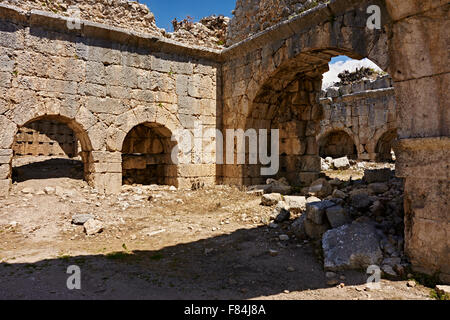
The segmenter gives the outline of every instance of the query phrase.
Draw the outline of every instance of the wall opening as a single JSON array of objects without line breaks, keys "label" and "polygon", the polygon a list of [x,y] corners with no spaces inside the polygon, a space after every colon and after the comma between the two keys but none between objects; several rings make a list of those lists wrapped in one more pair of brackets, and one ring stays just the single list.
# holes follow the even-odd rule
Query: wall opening
[{"label": "wall opening", "polygon": [[334,159],[344,157],[346,156],[350,159],[357,159],[358,155],[356,146],[353,140],[347,132],[343,131],[333,131],[328,134],[319,140],[319,154],[321,158],[325,158],[330,157]]},{"label": "wall opening", "polygon": [[20,128],[16,134],[13,146],[13,152],[14,156],[12,165],[13,169],[12,176],[14,182],[22,182],[28,180],[40,179],[63,178],[63,177],[83,180],[85,171],[83,167],[81,144],[74,130],[69,127],[66,123],[52,118],[45,118],[32,121]]},{"label": "wall opening", "polygon": [[178,187],[177,174],[177,167],[173,162],[171,157],[172,151],[176,146],[176,142],[171,141],[172,134],[170,130],[160,124],[154,123],[146,123],[134,127],[127,135],[124,141],[122,151],[122,164],[123,184],[130,185],[134,184],[147,185],[170,185]]},{"label": "wall opening", "polygon": [[390,130],[381,136],[381,137],[378,141],[376,148],[376,161],[379,162],[389,162],[393,163],[396,160],[394,148],[394,142],[396,141],[397,137],[397,130]]}]

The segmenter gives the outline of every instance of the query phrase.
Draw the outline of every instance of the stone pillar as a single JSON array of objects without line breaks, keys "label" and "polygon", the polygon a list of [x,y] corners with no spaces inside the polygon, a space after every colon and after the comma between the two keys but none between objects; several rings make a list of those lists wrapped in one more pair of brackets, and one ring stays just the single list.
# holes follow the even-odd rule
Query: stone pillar
[{"label": "stone pillar", "polygon": [[88,163],[88,172],[86,172],[86,179],[93,188],[97,189],[99,193],[110,194],[117,194],[121,192],[122,180],[122,158],[120,152],[97,151],[93,151],[83,155],[83,158],[87,159]]},{"label": "stone pillar", "polygon": [[13,155],[13,150],[11,149],[0,149],[0,197],[4,197],[8,196],[12,181],[11,178],[11,171],[12,173],[11,163]]},{"label": "stone pillar", "polygon": [[390,73],[394,80],[398,110],[399,128],[399,141],[397,147],[397,175],[405,179],[405,250],[410,259],[415,270],[429,274],[439,273],[442,281],[450,283],[450,222],[449,218],[450,180],[450,115],[448,106],[450,81],[449,53],[448,49],[450,24],[449,15],[450,4],[443,1],[421,0],[387,0],[387,6],[393,21],[392,38],[389,43],[390,57]]}]

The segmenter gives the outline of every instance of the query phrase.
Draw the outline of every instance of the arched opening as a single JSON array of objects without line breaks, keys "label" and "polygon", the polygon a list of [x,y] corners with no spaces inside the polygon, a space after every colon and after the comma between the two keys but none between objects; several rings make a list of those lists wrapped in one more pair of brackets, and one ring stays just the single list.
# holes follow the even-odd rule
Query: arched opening
[{"label": "arched opening", "polygon": [[395,159],[394,143],[397,138],[397,130],[390,130],[382,135],[378,142],[376,146],[376,161],[379,162],[395,162],[396,157]]},{"label": "arched opening", "polygon": [[124,141],[122,149],[122,164],[123,184],[130,185],[134,184],[147,185],[153,185],[151,184],[178,186],[177,175],[177,167],[172,160],[172,152],[176,146],[176,142],[172,141],[172,132],[163,125],[156,123],[145,123],[134,127],[127,135]]},{"label": "arched opening", "polygon": [[337,130],[329,133],[323,137],[319,139],[319,154],[321,158],[325,158],[330,157],[334,159],[336,158],[347,157],[350,159],[357,159],[358,155],[357,148],[353,140],[347,132],[341,130]]},{"label": "arched opening", "polygon": [[44,116],[30,121],[18,129],[14,141],[13,148],[12,175],[13,181],[22,182],[29,180],[42,179],[70,178],[79,180],[88,179],[89,167],[88,169],[89,154],[92,149],[86,133],[75,123],[71,120],[58,116]]}]

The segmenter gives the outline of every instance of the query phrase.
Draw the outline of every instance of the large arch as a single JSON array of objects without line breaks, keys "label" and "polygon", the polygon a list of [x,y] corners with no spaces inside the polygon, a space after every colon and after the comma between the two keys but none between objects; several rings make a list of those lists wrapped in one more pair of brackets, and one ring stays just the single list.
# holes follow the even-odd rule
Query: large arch
[{"label": "large arch", "polygon": [[395,154],[395,143],[398,136],[397,129],[392,129],[383,133],[379,138],[375,140],[376,142],[375,152],[376,156],[376,161],[383,162],[393,162],[392,150]]},{"label": "large arch", "polygon": [[351,159],[358,159],[358,154],[357,143],[353,137],[352,132],[346,128],[341,129],[337,129],[329,130],[323,134],[318,136],[317,140],[319,145],[319,154],[321,158],[331,157],[334,158],[340,158],[346,156]]},{"label": "large arch", "polygon": [[[91,182],[91,175],[92,169],[90,164],[91,160],[91,153],[93,150],[92,144],[88,132],[84,129],[82,125],[75,120],[64,116],[58,115],[45,114],[29,120],[25,122],[22,126],[18,126],[16,131],[15,136],[19,133],[21,129],[29,128],[31,124],[42,121],[48,121],[60,123],[65,125],[72,130],[76,137],[76,139],[79,143],[80,151],[79,156],[80,154],[84,167],[84,178],[87,182]],[[13,156],[15,155],[15,151],[13,151]]]},{"label": "large arch", "polygon": [[178,188],[177,170],[177,166],[172,160],[172,154],[177,144],[172,138],[173,134],[168,128],[161,124],[154,122],[145,122],[136,126],[129,131],[124,140],[122,150],[122,179],[124,184],[137,184],[148,185],[152,184],[165,185],[172,185]]},{"label": "large arch", "polygon": [[17,113],[13,114],[13,121],[1,115],[0,120],[3,130],[1,137],[0,156],[2,171],[2,176],[0,182],[0,195],[4,196],[8,195],[12,179],[12,163],[14,155],[13,147],[16,136],[20,129],[26,127],[32,123],[37,121],[46,120],[54,121],[65,125],[73,131],[78,139],[81,151],[80,153],[84,166],[83,174],[84,178],[89,184],[93,185],[95,181],[94,173],[95,169],[92,165],[93,161],[92,156],[93,149],[92,140],[85,125],[71,117],[52,112],[44,108],[38,108],[25,112]]}]

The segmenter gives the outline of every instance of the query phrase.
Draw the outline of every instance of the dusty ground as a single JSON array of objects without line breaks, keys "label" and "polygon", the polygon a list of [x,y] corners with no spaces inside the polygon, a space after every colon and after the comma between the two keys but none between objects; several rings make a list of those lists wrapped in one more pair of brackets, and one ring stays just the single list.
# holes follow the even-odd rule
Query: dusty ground
[{"label": "dusty ground", "polygon": [[[232,299],[425,299],[429,299],[430,289],[420,286],[409,288],[404,281],[382,281],[380,290],[364,291],[367,274],[355,271],[340,273],[343,288],[329,286],[316,248],[313,244],[292,239],[286,242],[280,242],[278,235],[289,232],[282,229],[269,229],[267,225],[272,209],[260,206],[260,197],[251,196],[236,188],[222,187],[197,191],[173,191],[160,187],[125,187],[119,196],[100,196],[80,179],[81,166],[73,162],[51,160],[30,166],[22,165],[16,171],[19,182],[13,186],[13,194],[7,199],[0,199],[0,299]],[[72,215],[81,213],[91,213],[104,223],[104,231],[94,236],[86,236],[82,226],[71,225]],[[66,288],[67,268],[71,265],[79,265],[82,275],[82,289],[71,291]],[[358,172],[339,172],[341,176],[357,178]],[[53,187],[57,193],[48,195],[44,191],[44,187]],[[277,256],[270,255],[269,250],[277,250]]]}]

